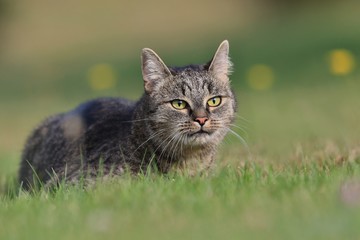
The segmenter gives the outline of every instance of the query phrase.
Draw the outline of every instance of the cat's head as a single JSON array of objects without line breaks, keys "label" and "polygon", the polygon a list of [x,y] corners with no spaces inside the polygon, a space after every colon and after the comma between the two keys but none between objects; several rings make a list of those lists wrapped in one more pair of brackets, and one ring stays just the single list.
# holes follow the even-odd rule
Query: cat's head
[{"label": "cat's head", "polygon": [[168,67],[153,50],[146,48],[142,50],[142,69],[145,93],[151,121],[151,126],[152,134],[157,134],[163,140],[171,145],[176,144],[180,147],[186,145],[203,145],[207,144],[216,146],[223,138],[228,130],[230,124],[234,118],[236,106],[236,101],[230,86],[229,76],[231,72],[232,64],[229,59],[229,44],[226,40],[221,43],[212,59],[209,63],[201,65],[192,65],[183,67],[175,68]]}]

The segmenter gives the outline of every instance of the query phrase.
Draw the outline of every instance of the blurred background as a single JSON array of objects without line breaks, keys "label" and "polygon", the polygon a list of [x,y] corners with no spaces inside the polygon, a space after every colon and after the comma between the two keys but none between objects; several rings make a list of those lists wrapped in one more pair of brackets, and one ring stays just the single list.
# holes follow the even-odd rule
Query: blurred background
[{"label": "blurred background", "polygon": [[[239,100],[238,125],[245,130],[234,128],[236,132],[245,138],[251,152],[264,161],[288,161],[305,149],[324,148],[335,154],[342,151],[358,151],[360,144],[360,95],[360,27],[360,2],[355,0],[333,1],[293,1],[277,0],[169,1],[159,0],[149,1],[81,0],[75,1],[15,0],[0,0],[0,172],[12,173],[16,171],[22,148],[26,138],[33,128],[48,115],[71,109],[81,102],[99,96],[119,96],[136,99],[143,93],[140,66],[140,53],[142,48],[147,47],[154,49],[168,65],[181,65],[193,63],[203,63],[210,60],[220,42],[225,39],[229,39],[231,56],[235,67],[231,80]],[[227,154],[243,159],[244,148],[233,148],[241,143],[230,136],[226,141]],[[224,150],[221,159],[227,159]]]}]

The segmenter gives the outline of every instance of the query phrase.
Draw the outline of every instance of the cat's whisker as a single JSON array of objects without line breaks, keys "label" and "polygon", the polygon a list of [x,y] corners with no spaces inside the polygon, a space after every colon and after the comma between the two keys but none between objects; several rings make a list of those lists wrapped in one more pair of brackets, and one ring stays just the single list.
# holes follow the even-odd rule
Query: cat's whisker
[{"label": "cat's whisker", "polygon": [[219,144],[220,147],[226,147],[226,145],[231,143],[228,138],[223,138],[225,139],[221,142]]},{"label": "cat's whisker", "polygon": [[174,132],[176,133],[170,134],[170,136],[165,139],[159,146],[157,149],[162,146],[162,144],[166,142],[169,138],[171,138],[169,142],[164,146],[159,156],[158,157],[160,161],[161,159],[161,158],[167,149],[167,146],[173,141],[176,136],[180,134],[181,133]]},{"label": "cat's whisker", "polygon": [[229,128],[227,128],[227,130],[240,140],[240,141],[246,148],[250,148],[249,147],[247,143],[243,137],[242,137],[237,133],[231,129]]},{"label": "cat's whisker", "polygon": [[163,146],[163,144],[175,135],[178,133],[175,133],[177,132],[173,133],[168,136],[163,140],[161,142],[156,148],[154,151],[156,153],[159,148]]},{"label": "cat's whisker", "polygon": [[175,149],[179,146],[177,145],[180,144],[179,147],[179,151],[177,152],[179,152],[178,156],[183,156],[184,149],[183,149],[185,142],[185,141],[187,138],[187,136],[185,134],[181,133],[177,143]]},{"label": "cat's whisker", "polygon": [[138,119],[126,121],[120,121],[120,123],[131,123],[135,122],[150,121],[154,119],[147,118],[145,119]]},{"label": "cat's whisker", "polygon": [[[241,126],[234,124],[230,122],[227,122],[226,119],[217,119],[214,121],[216,122],[211,125],[218,128],[224,127],[224,125],[227,126],[226,125],[237,128],[238,129],[244,134],[247,136],[248,136],[247,130],[249,129],[245,126]],[[229,128],[229,127],[225,127],[228,128]]]},{"label": "cat's whisker", "polygon": [[237,118],[242,120],[248,123],[251,123],[251,121],[242,116],[238,114],[235,114]]},{"label": "cat's whisker", "polygon": [[187,137],[185,135],[181,135],[180,150],[181,155],[183,155],[183,151],[184,139]]},{"label": "cat's whisker", "polygon": [[[239,127],[240,127],[244,130],[249,130],[249,129],[248,125],[247,125],[237,122],[236,126]],[[232,124],[231,122],[230,124]]]},{"label": "cat's whisker", "polygon": [[234,127],[238,129],[242,132],[247,135],[247,132],[245,128],[244,130],[244,128],[234,124],[229,124],[229,126]]},{"label": "cat's whisker", "polygon": [[159,159],[161,159],[163,155],[164,154],[168,153],[167,149],[168,147],[175,138],[177,134],[174,134],[171,138],[163,148],[159,156]]},{"label": "cat's whisker", "polygon": [[[171,158],[171,162],[172,164],[173,160],[175,153],[177,150],[177,148],[180,142],[180,147],[182,142],[183,136],[183,134],[179,134],[180,137],[177,138],[177,141],[175,145],[174,144],[174,149],[172,149],[173,152]],[[181,151],[180,154],[177,155],[180,155],[181,157],[182,153]]]},{"label": "cat's whisker", "polygon": [[[163,150],[167,151],[166,158],[169,158],[171,153],[172,153],[173,149],[174,150],[176,149],[174,148],[176,143],[178,139],[181,134],[179,133],[177,133],[169,142],[166,147],[165,145],[165,148],[167,148]],[[170,148],[168,151],[167,147],[168,145],[171,145],[169,146]]]},{"label": "cat's whisker", "polygon": [[134,151],[131,156],[133,156],[136,152],[138,150],[148,142],[152,139],[160,135],[166,131],[164,130],[158,130],[160,131],[156,132],[152,135],[145,141],[137,147]]}]

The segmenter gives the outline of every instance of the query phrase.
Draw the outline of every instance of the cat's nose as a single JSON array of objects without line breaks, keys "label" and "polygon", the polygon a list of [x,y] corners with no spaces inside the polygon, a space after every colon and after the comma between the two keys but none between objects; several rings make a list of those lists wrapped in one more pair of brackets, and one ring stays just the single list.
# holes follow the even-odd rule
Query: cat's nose
[{"label": "cat's nose", "polygon": [[199,117],[195,118],[196,123],[197,121],[202,127],[208,119],[207,117]]}]

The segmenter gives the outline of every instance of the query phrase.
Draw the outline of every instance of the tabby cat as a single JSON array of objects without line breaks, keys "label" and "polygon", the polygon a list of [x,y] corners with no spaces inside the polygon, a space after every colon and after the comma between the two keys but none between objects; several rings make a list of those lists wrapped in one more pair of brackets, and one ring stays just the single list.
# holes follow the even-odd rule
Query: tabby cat
[{"label": "tabby cat", "polygon": [[24,189],[29,189],[36,181],[45,184],[53,184],[63,181],[76,183],[84,177],[91,180],[97,177],[100,171],[103,176],[109,176],[120,175],[126,171],[136,174],[154,167],[161,173],[172,171],[193,175],[203,172],[212,166],[217,148],[228,131],[230,125],[234,119],[236,107],[236,100],[230,86],[229,77],[232,64],[229,59],[229,43],[225,40],[220,45],[211,61],[205,64],[180,67],[168,67],[153,50],[146,48],[142,50],[142,72],[144,84],[144,94],[136,103],[122,98],[100,98],[83,103],[73,110],[50,117],[34,130],[32,134],[28,139],[23,154],[19,174],[19,180]]}]

